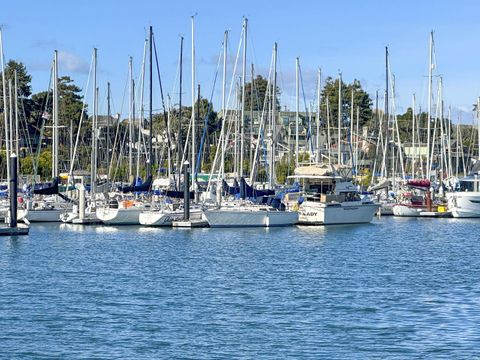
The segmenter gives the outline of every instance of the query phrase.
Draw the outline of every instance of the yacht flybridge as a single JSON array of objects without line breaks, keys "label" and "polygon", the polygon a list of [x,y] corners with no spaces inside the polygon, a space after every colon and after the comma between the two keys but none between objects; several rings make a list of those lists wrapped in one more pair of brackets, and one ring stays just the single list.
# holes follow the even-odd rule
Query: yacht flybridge
[{"label": "yacht flybridge", "polygon": [[371,222],[380,205],[367,198],[362,199],[358,190],[348,179],[348,174],[344,170],[341,176],[339,169],[335,169],[330,165],[312,165],[308,166],[302,166],[295,169],[295,173],[288,178],[300,183],[301,191],[297,193],[290,193],[286,195],[286,201],[291,209],[298,209],[299,213],[299,224],[306,225],[354,224],[359,223],[367,223]]}]

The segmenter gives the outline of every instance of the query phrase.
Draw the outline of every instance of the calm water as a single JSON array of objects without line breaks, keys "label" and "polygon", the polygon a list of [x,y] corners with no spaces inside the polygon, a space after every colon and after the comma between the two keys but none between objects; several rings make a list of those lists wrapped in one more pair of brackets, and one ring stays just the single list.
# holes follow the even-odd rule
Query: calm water
[{"label": "calm water", "polygon": [[368,225],[321,228],[249,229],[245,230],[205,229],[189,230],[33,225],[29,237],[0,238],[0,356],[6,358],[267,358],[475,358],[480,356],[480,221],[436,219],[404,219],[384,218]]}]

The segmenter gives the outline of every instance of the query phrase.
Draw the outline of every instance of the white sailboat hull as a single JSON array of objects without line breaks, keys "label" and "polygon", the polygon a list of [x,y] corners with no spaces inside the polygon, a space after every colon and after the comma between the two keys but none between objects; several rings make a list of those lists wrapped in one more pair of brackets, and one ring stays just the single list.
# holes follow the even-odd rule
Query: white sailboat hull
[{"label": "white sailboat hull", "polygon": [[299,217],[299,223],[306,225],[330,225],[347,224],[370,223],[379,208],[379,205],[374,203],[363,203],[359,201],[344,203],[324,203],[318,202],[306,201],[300,206]]},{"label": "white sailboat hull", "polygon": [[21,216],[26,218],[30,222],[61,222],[60,215],[64,214],[65,209],[40,209],[36,210],[22,210],[25,212]]},{"label": "white sailboat hull", "polygon": [[141,207],[119,208],[113,208],[99,207],[96,211],[97,218],[105,224],[110,225],[140,225],[139,218],[140,214],[146,209]]},{"label": "white sailboat hull", "polygon": [[403,217],[419,217],[421,212],[427,211],[426,210],[426,208],[422,207],[416,207],[410,206],[403,204],[398,204],[394,206],[393,207],[393,212],[394,216]]},{"label": "white sailboat hull", "polygon": [[298,220],[298,212],[282,211],[251,210],[233,209],[212,209],[210,210],[205,210],[204,213],[210,227],[267,227],[290,226],[296,224]]},{"label": "white sailboat hull", "polygon": [[[183,210],[153,210],[142,212],[139,216],[139,224],[146,226],[172,226],[173,221],[179,221],[183,219],[184,215]],[[201,209],[194,209],[196,210],[191,210],[190,215],[190,220],[201,220],[203,213]]]}]

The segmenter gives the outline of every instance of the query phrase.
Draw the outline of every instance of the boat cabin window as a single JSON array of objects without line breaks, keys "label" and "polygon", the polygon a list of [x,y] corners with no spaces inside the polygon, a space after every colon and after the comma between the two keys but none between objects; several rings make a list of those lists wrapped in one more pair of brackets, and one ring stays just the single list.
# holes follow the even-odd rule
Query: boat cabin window
[{"label": "boat cabin window", "polygon": [[475,186],[477,182],[473,181],[460,181],[460,191],[469,192],[477,191],[477,189],[475,189]]},{"label": "boat cabin window", "polygon": [[345,201],[360,201],[361,199],[358,193],[356,192],[345,192]]},{"label": "boat cabin window", "polygon": [[308,192],[322,194],[328,194],[333,192],[335,186],[331,183],[318,183],[316,184],[310,184],[304,189]]}]

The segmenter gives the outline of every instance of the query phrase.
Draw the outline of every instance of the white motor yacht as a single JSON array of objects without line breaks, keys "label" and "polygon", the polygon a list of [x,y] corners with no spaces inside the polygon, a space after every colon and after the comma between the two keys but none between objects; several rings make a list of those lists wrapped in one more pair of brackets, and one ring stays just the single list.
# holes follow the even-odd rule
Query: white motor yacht
[{"label": "white motor yacht", "polygon": [[379,208],[379,204],[368,198],[361,198],[358,189],[344,176],[337,175],[337,173],[333,167],[329,165],[313,165],[299,167],[295,170],[295,174],[289,178],[299,182],[303,190],[298,193],[290,193],[286,195],[286,201],[291,209],[299,209],[299,224],[306,225],[319,225],[350,224],[367,223],[371,222],[375,214]]},{"label": "white motor yacht", "polygon": [[475,218],[480,217],[480,177],[476,174],[474,175],[470,175],[459,180],[459,191],[447,193],[448,208],[451,212],[453,217],[458,218]]}]

